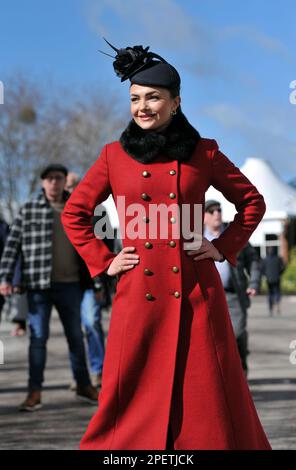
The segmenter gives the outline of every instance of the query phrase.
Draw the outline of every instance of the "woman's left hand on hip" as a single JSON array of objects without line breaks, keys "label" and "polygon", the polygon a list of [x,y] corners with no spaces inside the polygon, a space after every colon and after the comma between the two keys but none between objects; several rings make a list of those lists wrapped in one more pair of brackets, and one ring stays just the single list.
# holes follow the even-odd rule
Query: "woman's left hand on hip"
[{"label": "woman's left hand on hip", "polygon": [[[193,259],[198,261],[207,258],[211,258],[215,261],[220,261],[223,257],[223,256],[217,249],[208,239],[204,237],[203,236],[201,241],[199,236],[197,235],[195,238],[195,242],[197,243],[199,247],[198,249],[190,250],[186,250],[188,256],[195,256]],[[187,246],[189,245],[188,243]]]}]

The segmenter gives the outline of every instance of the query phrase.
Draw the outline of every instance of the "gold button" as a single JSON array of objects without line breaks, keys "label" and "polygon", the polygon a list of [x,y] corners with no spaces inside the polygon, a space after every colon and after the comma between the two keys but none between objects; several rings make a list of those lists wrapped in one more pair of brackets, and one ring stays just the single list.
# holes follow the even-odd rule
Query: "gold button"
[{"label": "gold button", "polygon": [[149,218],[145,216],[144,215],[143,220],[146,224],[147,223],[149,222]]},{"label": "gold button", "polygon": [[179,268],[177,266],[173,266],[172,270],[173,270],[174,273],[178,273],[179,272]]},{"label": "gold button", "polygon": [[142,199],[144,200],[148,200],[149,198],[149,197],[146,193],[142,193],[141,196]]},{"label": "gold button", "polygon": [[150,293],[146,293],[146,299],[148,300],[152,300],[153,298],[152,294]]},{"label": "gold button", "polygon": [[176,173],[176,171],[174,170],[170,170],[169,174],[170,172],[170,175],[175,175]]},{"label": "gold button", "polygon": [[175,217],[171,217],[170,219],[171,223],[175,223],[176,222],[176,218]]},{"label": "gold button", "polygon": [[178,298],[180,297],[180,293],[177,291],[175,291],[174,294],[175,297]]},{"label": "gold button", "polygon": [[148,177],[152,174],[147,171],[145,169],[142,173],[142,174],[144,177]]},{"label": "gold button", "polygon": [[176,198],[176,194],[175,193],[171,193],[170,192],[169,197],[172,199]]},{"label": "gold button", "polygon": [[144,274],[148,276],[153,275],[153,272],[147,268],[144,269]]},{"label": "gold button", "polygon": [[175,247],[176,246],[176,242],[172,240],[172,241],[169,242],[169,244],[171,247]]},{"label": "gold button", "polygon": [[148,249],[152,248],[153,244],[152,246],[152,243],[148,242],[145,242],[145,247]]}]

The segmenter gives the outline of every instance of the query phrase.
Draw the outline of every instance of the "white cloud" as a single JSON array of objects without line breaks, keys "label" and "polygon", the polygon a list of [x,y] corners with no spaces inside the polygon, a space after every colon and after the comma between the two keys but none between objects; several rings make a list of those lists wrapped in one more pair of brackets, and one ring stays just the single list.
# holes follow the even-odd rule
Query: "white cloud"
[{"label": "white cloud", "polygon": [[239,136],[242,140],[246,150],[246,156],[252,156],[269,160],[282,176],[287,178],[296,175],[296,140],[294,130],[294,119],[295,121],[294,109],[290,108],[280,107],[274,103],[265,103],[265,105],[259,107],[255,102],[250,105],[246,105],[242,108],[228,103],[218,103],[211,106],[205,107],[202,111],[205,115],[214,119],[224,130],[229,135],[234,135]]},{"label": "white cloud", "polygon": [[[182,7],[172,0],[141,0],[128,0],[126,3],[121,0],[92,0],[88,7],[87,16],[91,28],[100,35],[108,35],[111,43],[121,38],[118,47],[123,47],[126,45],[132,45],[135,40],[142,43],[146,42],[164,48],[179,50],[184,50],[189,44],[192,48],[191,40],[202,41],[204,32],[199,28],[190,16],[185,13]],[[114,21],[109,21],[112,14]],[[108,22],[106,22],[106,12],[108,15]]]},{"label": "white cloud", "polygon": [[264,50],[272,53],[277,54],[282,58],[288,61],[294,60],[294,58],[288,49],[283,42],[276,38],[266,34],[258,29],[251,25],[237,25],[235,26],[231,26],[225,27],[220,29],[219,34],[221,39],[236,36],[242,38],[254,43],[258,46]]},{"label": "white cloud", "polygon": [[[175,0],[129,0],[125,2],[121,0],[90,0],[86,9],[86,16],[89,27],[101,37],[104,36],[117,47],[123,47],[136,44],[150,45],[152,50],[171,52],[178,58],[179,64],[193,74],[201,78],[213,77],[218,74],[220,79],[231,80],[232,72],[221,54],[221,46],[223,49],[223,42],[229,38],[236,37],[247,40],[254,43],[262,49],[278,55],[285,60],[292,61],[293,57],[289,50],[280,40],[260,31],[252,25],[241,25],[221,27],[215,27],[194,15],[187,13],[183,6]],[[257,81],[248,70],[248,76],[247,81],[241,74],[241,80],[252,87]],[[166,55],[167,60],[171,58]],[[108,52],[108,45],[105,51]]]},{"label": "white cloud", "polygon": [[[206,25],[201,23],[197,18],[186,13],[182,6],[173,0],[129,0],[125,3],[120,0],[91,0],[86,11],[86,18],[90,28],[102,38],[103,35],[118,48],[136,44],[149,45],[151,50],[161,54],[165,54],[165,58],[173,63],[178,68],[186,68],[193,73],[203,77],[215,74],[219,68],[219,61],[214,51],[213,34],[209,34]],[[102,47],[106,52],[110,52],[109,46],[104,47],[105,41],[101,40]],[[170,50],[174,59],[170,57]],[[193,69],[189,68],[193,62]]]}]

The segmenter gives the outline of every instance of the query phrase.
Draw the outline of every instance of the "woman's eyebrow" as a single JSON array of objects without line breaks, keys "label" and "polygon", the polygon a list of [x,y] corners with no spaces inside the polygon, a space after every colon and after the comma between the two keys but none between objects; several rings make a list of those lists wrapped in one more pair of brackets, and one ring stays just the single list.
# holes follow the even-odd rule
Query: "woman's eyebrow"
[{"label": "woman's eyebrow", "polygon": [[[150,92],[143,96],[146,96],[154,94],[158,94],[158,92],[156,91],[152,91],[154,92]],[[134,97],[138,97],[140,96],[134,93],[133,93],[129,96]]]}]

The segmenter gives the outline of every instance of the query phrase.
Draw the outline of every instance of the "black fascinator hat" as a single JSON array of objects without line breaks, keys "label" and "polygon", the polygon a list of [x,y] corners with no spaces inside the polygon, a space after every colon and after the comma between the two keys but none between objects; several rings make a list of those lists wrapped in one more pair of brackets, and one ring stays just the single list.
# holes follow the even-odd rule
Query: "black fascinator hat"
[{"label": "black fascinator hat", "polygon": [[[179,89],[181,81],[179,74],[175,68],[159,55],[153,52],[149,51],[149,47],[137,46],[118,49],[112,45],[104,38],[107,43],[116,53],[115,57],[111,56],[114,60],[113,65],[116,75],[120,77],[122,82],[129,79],[131,83],[147,86],[160,86],[172,89]],[[103,54],[110,56],[101,50]]]}]

